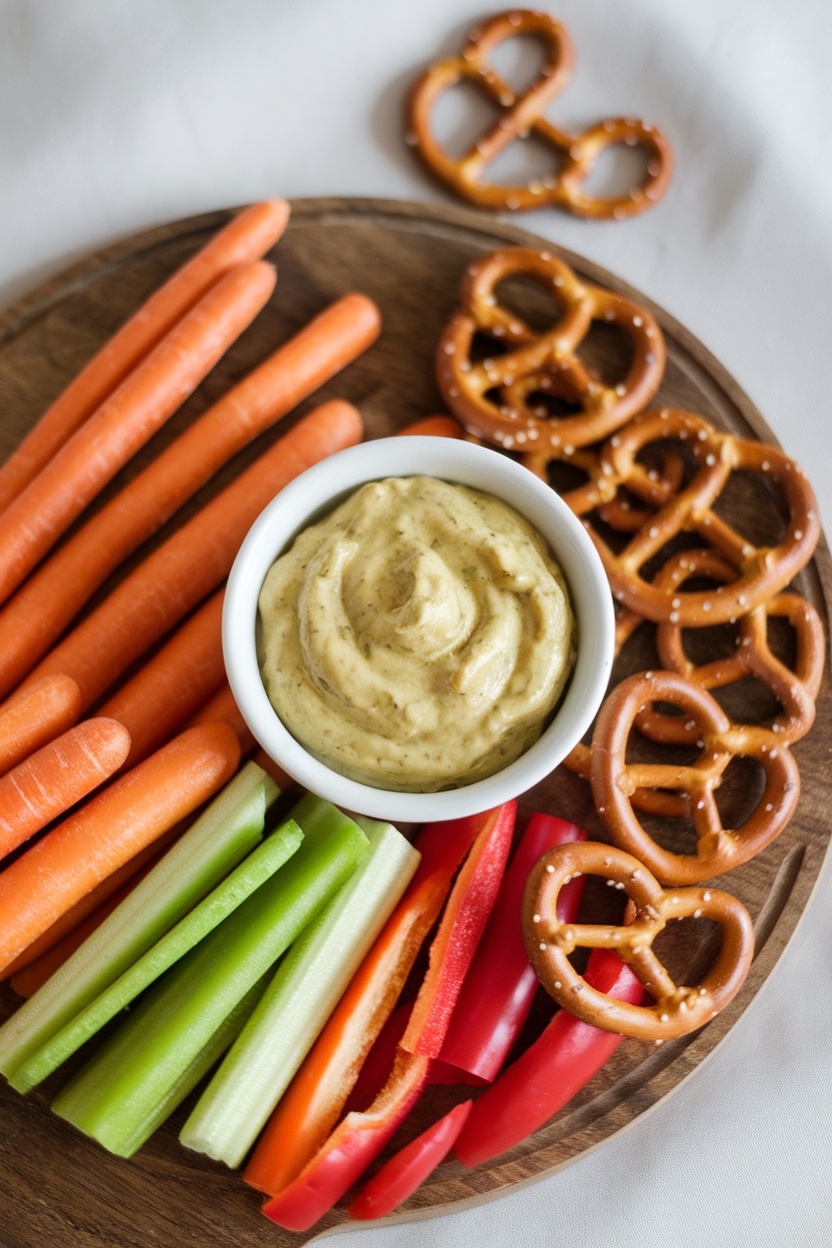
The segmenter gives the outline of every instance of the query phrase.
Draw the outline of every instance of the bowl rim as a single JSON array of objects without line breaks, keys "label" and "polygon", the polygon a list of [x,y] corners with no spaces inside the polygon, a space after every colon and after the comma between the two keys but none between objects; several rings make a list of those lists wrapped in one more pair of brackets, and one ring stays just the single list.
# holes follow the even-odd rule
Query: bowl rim
[{"label": "bowl rim", "polygon": [[[585,734],[606,691],[614,657],[615,629],[613,599],[601,560],[584,526],[555,491],[533,473],[498,450],[458,439],[419,435],[397,435],[363,442],[338,452],[307,469],[280,491],[259,515],[241,545],[228,578],[222,620],[223,650],[228,681],[243,718],[262,748],[301,785],[340,806],[371,817],[406,822],[431,822],[476,814],[519,796],[548,775]],[[443,479],[494,494],[523,515],[547,541],[566,578],[578,630],[577,658],[567,688],[550,724],[532,746],[504,769],[471,784],[432,793],[414,793],[379,788],[345,777],[309,753],[284,726],[268,698],[257,661],[255,631],[259,593],[267,571],[299,533],[367,482],[416,474]]]}]

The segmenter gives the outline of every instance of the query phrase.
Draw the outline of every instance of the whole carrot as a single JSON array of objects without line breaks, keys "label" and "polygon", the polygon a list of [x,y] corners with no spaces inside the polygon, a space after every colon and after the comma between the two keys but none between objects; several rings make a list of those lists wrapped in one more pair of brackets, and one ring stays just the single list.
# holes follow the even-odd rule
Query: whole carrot
[{"label": "whole carrot", "polygon": [[233,270],[219,281],[76,432],[0,516],[0,601],[5,601],[87,505],[178,408],[265,304],[274,288],[275,272],[271,266],[259,261]]},{"label": "whole carrot", "polygon": [[48,654],[23,686],[52,673],[70,674],[81,689],[84,706],[90,706],[139,658],[226,578],[241,543],[257,515],[279,490],[313,463],[360,440],[362,432],[361,416],[350,404],[332,400],[303,419],[123,580],[102,604]]},{"label": "whole carrot", "polygon": [[373,302],[358,294],[349,294],[327,308],[208,410],[64,544],[11,597],[0,612],[0,698],[9,692],[29,673],[108,576],[236,453],[366,349],[378,335],[381,320]]},{"label": "whole carrot", "polygon": [[32,753],[71,727],[80,717],[83,707],[81,692],[75,680],[60,673],[55,673],[33,683],[5,704],[0,710],[0,775],[21,762]]},{"label": "whole carrot", "polygon": [[223,274],[238,266],[259,259],[275,244],[285,229],[290,209],[284,200],[273,200],[246,207],[158,289],[88,363],[49,408],[0,470],[0,513],[13,501],[91,414]]},{"label": "whole carrot", "polygon": [[96,717],[76,725],[28,757],[0,779],[0,858],[11,852],[110,778],[123,764],[130,748],[130,733],[114,719]]},{"label": "whole carrot", "polygon": [[99,708],[99,714],[117,720],[129,733],[132,743],[126,763],[132,767],[170,739],[224,680],[225,674],[222,651],[221,626],[224,591],[219,591],[210,598],[183,624],[139,671]]},{"label": "whole carrot", "polygon": [[240,755],[237,737],[227,725],[216,723],[188,730],[89,801],[82,809],[57,826],[0,873],[0,974],[33,941],[102,880],[211,797],[235,773]]}]

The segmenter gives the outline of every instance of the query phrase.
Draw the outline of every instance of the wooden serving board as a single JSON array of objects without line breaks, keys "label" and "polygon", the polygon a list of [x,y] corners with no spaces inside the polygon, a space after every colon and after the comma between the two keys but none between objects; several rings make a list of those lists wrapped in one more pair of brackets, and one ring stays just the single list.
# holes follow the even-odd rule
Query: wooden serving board
[{"label": "wooden serving board", "polygon": [[[110,494],[197,413],[331,301],[354,288],[371,296],[381,309],[385,329],[377,345],[300,409],[305,411],[323,398],[345,397],[363,411],[367,437],[382,436],[441,409],[432,363],[439,331],[455,306],[460,278],[468,261],[503,244],[553,245],[480,215],[452,208],[370,200],[297,200],[288,231],[274,252],[280,277],[270,305],[152,445],[110,488]],[[49,1113],[49,1103],[63,1077],[60,1073],[26,1099],[0,1087],[0,1240],[4,1248],[39,1248],[49,1242],[72,1248],[126,1247],[235,1248],[301,1244],[314,1236],[285,1233],[260,1216],[260,1199],[238,1176],[178,1146],[177,1133],[191,1101],[128,1163],[111,1157]],[[754,918],[758,949],[750,976],[736,1001],[700,1033],[657,1047],[628,1040],[591,1084],[545,1128],[489,1165],[467,1170],[454,1160],[445,1162],[396,1217],[396,1221],[459,1208],[547,1174],[625,1127],[678,1085],[725,1035],[772,971],[809,899],[830,838],[825,777],[832,736],[828,674],[820,694],[815,728],[793,748],[803,782],[798,812],[780,838],[758,857],[719,881],[744,901]],[[27,296],[0,319],[0,455],[6,455],[83,363],[162,280],[228,219],[229,212],[218,212],[151,230],[101,251]],[[614,277],[568,252],[563,255],[583,275],[640,301],[656,316],[668,339],[667,371],[656,404],[687,408],[744,437],[774,440],[760,415],[726,371],[680,324]],[[573,819],[602,837],[586,786],[561,768],[522,799],[521,818],[540,808]],[[796,584],[828,623],[832,574],[825,544]],[[780,522],[773,498],[752,492],[729,503],[737,519],[770,538]],[[702,960],[709,936],[681,923],[674,957],[689,967]],[[616,336],[601,331],[587,346],[591,361],[607,370],[622,366]],[[413,1135],[454,1101],[454,1091],[437,1088],[406,1130]],[[202,501],[258,453],[270,435],[238,458],[197,501]],[[650,640],[646,635],[626,661],[631,669],[650,665]],[[514,293],[524,314],[539,314],[539,293],[522,289]],[[12,1012],[17,1001],[10,989],[0,985],[0,1019]],[[546,999],[533,1012],[529,1033],[543,1027]],[[336,1210],[323,1227],[342,1224],[346,1215]]]}]

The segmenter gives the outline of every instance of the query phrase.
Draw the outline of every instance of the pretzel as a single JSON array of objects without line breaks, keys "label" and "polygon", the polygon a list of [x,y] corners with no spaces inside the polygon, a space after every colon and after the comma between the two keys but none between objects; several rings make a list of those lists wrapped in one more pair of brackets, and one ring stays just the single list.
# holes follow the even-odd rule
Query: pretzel
[{"label": "pretzel", "polygon": [[[547,250],[519,247],[497,250],[470,264],[462,281],[460,309],[451,317],[440,338],[437,353],[437,380],[446,404],[471,435],[512,449],[554,459],[567,457],[614,432],[648,403],[660,385],[665,361],[664,338],[652,315],[620,294],[583,282],[565,262]],[[594,320],[614,324],[630,339],[633,358],[625,378],[615,385],[605,384],[576,353]],[[514,276],[528,277],[544,287],[554,298],[560,314],[551,329],[537,335],[520,318],[499,304],[494,293],[497,283]],[[581,409],[577,415],[550,417],[539,415],[538,404],[528,401],[537,392],[566,398]],[[476,362],[470,358],[474,335],[481,332],[490,336],[504,353]]]},{"label": "pretzel", "polygon": [[[598,715],[592,741],[590,777],[595,808],[614,844],[636,855],[662,882],[676,885],[697,884],[753,858],[783,830],[796,807],[800,786],[799,773],[790,750],[763,728],[732,725],[713,696],[678,673],[658,671],[634,675],[618,685],[606,699]],[[701,753],[693,765],[627,762],[627,745],[637,713],[646,703],[657,700],[676,706],[698,726]],[[765,773],[765,789],[754,810],[738,829],[724,829],[714,796],[729,762],[736,756],[757,759]],[[632,794],[639,789],[657,789],[655,812],[690,818],[698,839],[696,854],[675,854],[658,845],[641,825],[633,810]]]},{"label": "pretzel", "polygon": [[[698,464],[692,480],[652,516],[619,553],[614,552],[587,518],[583,521],[598,549],[615,597],[631,609],[655,621],[697,627],[726,622],[753,610],[784,587],[810,559],[821,533],[815,497],[802,469],[776,447],[721,433],[702,418],[683,411],[666,409],[641,415],[611,437],[599,451],[601,464],[611,482],[626,486],[637,468],[637,456],[648,444],[672,437],[687,442]],[[750,471],[779,484],[790,514],[786,535],[776,546],[755,547],[719,516],[713,507],[733,471]],[[694,533],[720,552],[737,572],[731,582],[712,591],[678,592],[657,580],[652,583],[642,575],[642,569],[681,533]]]},{"label": "pretzel", "polygon": [[[622,850],[596,842],[577,842],[555,847],[542,857],[527,877],[522,904],[523,931],[528,957],[546,991],[562,1006],[580,1019],[601,1029],[657,1042],[688,1034],[708,1022],[733,999],[744,981],[753,959],[754,939],[751,918],[741,902],[728,893],[711,889],[689,888],[666,891],[640,861]],[[723,941],[715,961],[700,983],[678,987],[652,949],[653,942],[670,920],[704,916],[719,923]],[[600,875],[628,895],[635,918],[625,926],[564,923],[557,918],[556,904],[561,887],[578,874]],[[591,987],[568,960],[576,948],[612,948],[629,965],[652,999],[652,1004],[635,1005],[615,999]]]},{"label": "pretzel", "polygon": [[[697,667],[684,653],[682,629],[677,624],[663,623],[656,625],[656,647],[663,667],[681,674],[707,690],[723,688],[746,677],[755,677],[768,687],[784,708],[765,730],[772,736],[771,745],[794,743],[808,732],[815,718],[815,700],[820,687],[824,663],[824,630],[817,612],[807,601],[795,593],[781,593],[740,618],[735,654]],[[687,580],[698,575],[724,582],[732,580],[736,569],[712,549],[681,552],[664,565],[656,579],[675,590]],[[688,718],[663,714],[649,704],[635,717],[639,730],[653,740],[668,743],[690,743],[698,740],[698,725]],[[768,619],[774,615],[788,619],[796,635],[796,659],[794,672],[772,654],[768,641]]]},{"label": "pretzel", "polygon": [[[499,210],[528,210],[550,205],[593,219],[621,219],[641,213],[664,195],[673,167],[670,146],[659,130],[636,119],[617,118],[605,120],[574,136],[561,131],[543,117],[544,109],[566,84],[571,74],[573,53],[571,41],[564,27],[545,12],[519,10],[502,12],[471,32],[460,54],[433,65],[417,83],[410,98],[408,142],[414,146],[433,173],[464,198],[483,207]],[[473,81],[502,112],[498,122],[460,159],[452,159],[434,139],[429,121],[437,97],[463,80]],[[554,148],[556,172],[522,186],[495,186],[482,181],[487,167],[510,143],[531,134]],[[641,146],[648,158],[645,179],[626,195],[603,198],[586,195],[580,189],[591,173],[599,156],[611,145]],[[519,96],[488,64],[491,52],[507,38],[530,34],[543,42],[546,56],[538,77],[529,90]]]}]

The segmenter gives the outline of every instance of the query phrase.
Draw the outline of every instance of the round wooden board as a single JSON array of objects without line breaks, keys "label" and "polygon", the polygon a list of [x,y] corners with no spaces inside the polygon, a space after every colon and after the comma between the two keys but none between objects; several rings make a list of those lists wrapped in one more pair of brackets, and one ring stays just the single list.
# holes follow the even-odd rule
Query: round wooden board
[{"label": "round wooden board", "polygon": [[[347,397],[362,409],[368,438],[390,433],[441,408],[432,362],[438,334],[455,305],[461,275],[468,261],[504,243],[542,245],[540,239],[480,215],[452,208],[370,200],[297,200],[287,233],[274,251],[279,273],[278,290],[266,310],[147,451],[111,486],[110,493],[228,386],[337,296],[357,288],[377,301],[384,319],[383,337],[366,355],[314,398]],[[4,1248],[38,1248],[53,1241],[69,1248],[125,1248],[129,1245],[187,1248],[299,1244],[313,1237],[283,1232],[260,1216],[260,1198],[235,1175],[179,1147],[176,1136],[190,1102],[129,1162],[114,1159],[49,1113],[48,1105],[61,1077],[25,1098],[0,1088],[1,1235]],[[777,842],[719,883],[743,899],[754,919],[758,950],[750,976],[735,1002],[699,1034],[657,1047],[629,1040],[587,1088],[545,1128],[491,1164],[468,1171],[452,1159],[441,1166],[393,1220],[409,1219],[456,1209],[542,1177],[624,1128],[679,1084],[714,1049],[770,974],[809,899],[830,837],[824,776],[832,739],[828,674],[820,694],[815,728],[794,750],[804,784],[797,813]],[[0,454],[5,456],[87,358],[169,273],[195,251],[230,215],[223,211],[157,228],[103,250],[32,293],[0,318]],[[656,404],[687,408],[742,436],[774,440],[759,413],[719,363],[679,323],[609,274],[569,253],[562,253],[584,276],[635,298],[652,310],[667,336],[669,364]],[[602,835],[585,786],[561,768],[521,802],[521,819],[537,807],[561,814]],[[831,580],[827,548],[823,546],[796,586],[818,609],[827,627]],[[735,505],[765,531],[780,522],[773,498],[756,496]],[[454,1092],[439,1088],[407,1127],[412,1135],[454,1100]],[[601,334],[588,348],[596,365],[615,367],[618,345]],[[262,449],[262,443],[250,448],[204,492],[203,499]],[[681,951],[688,963],[702,959],[704,938],[688,933]],[[7,987],[0,988],[0,1019],[12,1012],[17,998]],[[535,1010],[530,1029],[543,1025],[545,1003]],[[341,1225],[346,1215],[336,1210],[323,1226]],[[649,665],[637,648],[630,665]],[[520,291],[520,301],[538,296]]]}]

